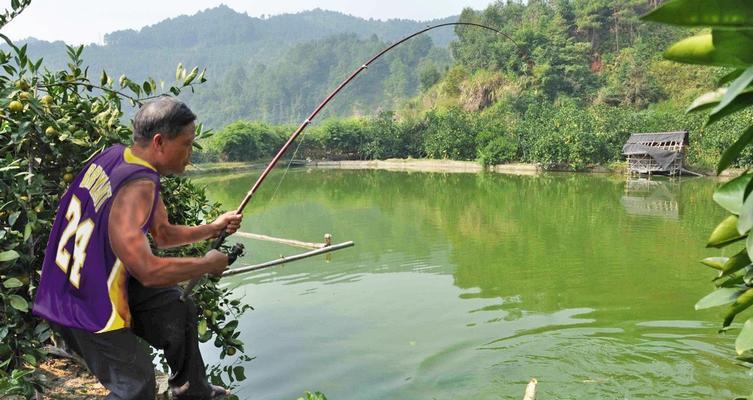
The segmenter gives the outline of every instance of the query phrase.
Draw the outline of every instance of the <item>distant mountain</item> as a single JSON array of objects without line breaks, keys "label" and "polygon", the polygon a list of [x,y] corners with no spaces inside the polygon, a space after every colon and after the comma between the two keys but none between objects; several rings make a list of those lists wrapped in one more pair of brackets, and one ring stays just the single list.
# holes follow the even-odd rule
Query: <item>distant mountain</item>
[{"label": "distant mountain", "polygon": [[[190,100],[193,108],[205,116],[207,124],[218,127],[238,118],[263,119],[269,122],[298,122],[335,83],[385,45],[428,25],[457,21],[457,16],[432,21],[392,20],[368,20],[336,12],[317,9],[300,13],[279,15],[266,18],[254,18],[223,5],[193,15],[171,18],[139,30],[122,30],[105,35],[105,45],[87,45],[83,53],[85,62],[96,75],[103,69],[115,77],[125,74],[136,81],[149,76],[172,83],[175,68],[179,62],[189,68],[196,65],[207,68],[207,81]],[[412,40],[413,51],[393,52],[402,58],[397,64],[393,55],[363,74],[370,75],[368,85],[372,93],[358,99],[357,104],[342,105],[334,114],[371,113],[379,108],[389,108],[405,97],[415,94],[418,87],[418,66],[442,69],[451,62],[447,46],[456,36],[451,26]],[[33,58],[44,57],[46,66],[62,68],[67,62],[63,43],[27,39],[29,53]],[[387,82],[391,70],[397,70],[405,82]]]}]

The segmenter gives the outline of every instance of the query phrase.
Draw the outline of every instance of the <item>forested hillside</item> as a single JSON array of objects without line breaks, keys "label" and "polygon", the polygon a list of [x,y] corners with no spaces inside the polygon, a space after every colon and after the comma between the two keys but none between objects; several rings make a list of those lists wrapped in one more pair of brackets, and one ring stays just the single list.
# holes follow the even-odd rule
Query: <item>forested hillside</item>
[{"label": "forested hillside", "polygon": [[[318,10],[260,18],[256,18],[234,11],[225,5],[191,15],[176,17],[142,29],[119,31],[105,35],[105,45],[87,45],[82,53],[94,74],[103,69],[116,78],[124,73],[136,81],[149,76],[172,83],[176,64],[181,63],[189,68],[195,65],[206,67],[208,81],[194,97],[184,96],[210,127],[220,127],[238,118],[259,119],[274,123],[299,121],[338,82],[386,44],[430,24],[446,22],[458,17],[423,22],[408,20],[368,20],[330,11]],[[348,99],[348,92],[326,111],[330,115],[366,114],[381,108],[393,108],[396,101],[416,94],[419,83],[418,68],[440,69],[449,64],[448,43],[456,36],[451,28],[436,31],[408,47],[392,53],[364,75],[366,82],[359,82],[359,95]],[[66,61],[64,43],[39,41],[31,39],[27,41],[31,58],[44,57],[46,65],[64,68]]]},{"label": "forested hillside", "polygon": [[[690,32],[685,29],[641,22],[638,17],[660,5],[660,0],[532,0],[495,2],[483,10],[464,9],[459,20],[497,27],[512,39],[473,27],[442,28],[403,44],[372,65],[328,105],[315,122],[334,117],[350,119],[313,125],[307,147],[311,156],[341,158],[428,157],[479,160],[485,163],[520,161],[575,168],[619,160],[621,145],[631,132],[689,130],[691,134],[690,162],[703,168],[714,164],[748,115],[736,115],[704,128],[702,115],[683,115],[685,108],[726,72],[721,69],[710,71],[666,61],[660,55],[667,46]],[[206,66],[208,82],[196,93],[183,95],[208,127],[220,129],[237,120],[274,124],[300,122],[339,81],[391,41],[424,27],[428,22],[367,20],[321,10],[256,19],[223,6],[188,16],[176,17],[141,30],[113,32],[105,37],[106,45],[88,45],[83,52],[94,74],[104,68],[113,78],[125,73],[136,79],[149,76],[171,82],[175,64]],[[33,57],[44,56],[49,65],[63,65],[63,44],[30,41],[29,52]],[[207,159],[227,159],[220,134]],[[747,166],[753,158],[749,151],[739,161]],[[378,130],[386,128],[387,139]]]},{"label": "forested hillside", "polygon": [[[713,88],[715,81],[727,72],[721,68],[711,70],[665,61],[661,54],[670,44],[692,32],[686,29],[642,22],[638,18],[662,3],[656,0],[532,0],[497,2],[480,11],[465,9],[459,19],[499,28],[512,39],[473,27],[459,26],[455,29],[458,39],[450,44],[453,66],[437,75],[425,70],[422,74],[425,83],[419,95],[393,108],[394,114],[382,114],[378,117],[328,121],[312,128],[303,153],[312,157],[353,158],[422,157],[474,160],[489,164],[518,161],[575,169],[621,160],[620,149],[631,132],[690,130],[689,163],[700,169],[711,168],[718,160],[722,150],[732,143],[750,115],[734,115],[706,127],[703,114],[684,114],[685,110],[697,96]],[[210,147],[217,158],[227,159],[223,139],[241,131],[237,125],[219,133]],[[753,154],[747,149],[739,161],[740,165],[753,164]],[[354,87],[359,99],[368,99],[372,92]]]}]

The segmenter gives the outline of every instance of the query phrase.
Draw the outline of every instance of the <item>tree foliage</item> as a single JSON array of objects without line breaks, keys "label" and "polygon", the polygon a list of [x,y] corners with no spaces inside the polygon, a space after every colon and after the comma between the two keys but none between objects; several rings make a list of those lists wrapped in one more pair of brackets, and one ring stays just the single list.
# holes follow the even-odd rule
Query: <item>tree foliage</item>
[{"label": "tree foliage", "polygon": [[[753,85],[753,61],[746,53],[753,45],[749,32],[753,25],[753,15],[749,3],[741,0],[728,0],[713,2],[699,2],[687,0],[676,0],[665,4],[643,18],[647,20],[671,24],[712,28],[674,44],[665,53],[665,57],[675,61],[704,65],[729,67],[728,74],[720,80],[718,89],[700,96],[688,107],[688,112],[709,111],[706,124],[711,125],[737,117],[749,110],[753,104],[748,95]],[[737,243],[744,243],[744,247],[731,256],[707,258],[701,262],[719,272],[715,282],[718,289],[696,303],[696,309],[729,305],[721,328],[729,329],[735,317],[753,305],[753,234],[753,196],[749,195],[753,187],[753,172],[744,174],[724,184],[715,191],[714,200],[731,214],[714,229],[708,241],[708,247],[721,248]],[[718,174],[724,171],[746,150],[753,139],[753,128],[748,117],[744,128],[736,130],[737,141],[726,146],[717,167]],[[750,353],[753,349],[753,319],[747,319],[735,341],[738,354]]]},{"label": "tree foliage", "polygon": [[[82,58],[83,47],[67,47],[68,68],[60,70],[48,70],[41,59],[33,59],[28,54],[26,46],[17,47],[4,35],[0,35],[11,51],[0,51],[0,209],[0,308],[0,396],[15,394],[31,397],[40,387],[36,367],[46,356],[42,349],[52,333],[46,322],[31,316],[30,307],[38,282],[43,256],[59,199],[76,173],[86,161],[113,143],[130,143],[132,129],[120,122],[125,104],[135,104],[160,93],[154,81],[135,82],[124,75],[116,80],[103,71],[97,78],[91,75]],[[205,312],[200,318],[204,331],[201,336],[203,341],[213,339],[222,356],[244,349],[234,319],[250,307],[230,298],[230,293],[213,282],[202,287],[196,295],[197,303]],[[219,215],[219,205],[208,202],[202,190],[183,178],[165,178],[162,192],[171,220],[176,223],[199,223]],[[176,95],[205,81],[196,68],[187,72],[181,65],[176,72],[177,83],[166,90]],[[199,255],[207,251],[207,243],[169,251],[170,254]],[[14,15],[24,5],[13,1]],[[206,136],[199,127],[198,137]]]}]

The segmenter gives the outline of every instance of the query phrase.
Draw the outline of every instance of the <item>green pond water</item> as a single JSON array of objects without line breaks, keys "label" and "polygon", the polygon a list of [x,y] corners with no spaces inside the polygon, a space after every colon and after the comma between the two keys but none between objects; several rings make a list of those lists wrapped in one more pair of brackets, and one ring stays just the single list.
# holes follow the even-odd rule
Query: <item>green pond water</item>
[{"label": "green pond water", "polygon": [[[223,281],[254,308],[240,319],[241,337],[252,360],[244,364],[246,377],[233,389],[243,399],[297,399],[306,390],[322,391],[331,399],[521,399],[527,382],[534,376],[539,381],[536,399],[728,399],[753,392],[748,366],[734,359],[734,334],[718,334],[724,309],[694,311],[693,304],[711,290],[714,273],[697,260],[720,252],[703,248],[709,232],[726,214],[710,200],[716,181],[701,179],[627,182],[624,177],[570,174],[527,176],[292,169],[281,182],[282,173],[272,173],[245,211],[242,231],[320,243],[324,233],[332,233],[335,242],[354,240],[356,247]],[[245,174],[193,177],[194,182],[206,186],[211,198],[234,210],[259,172]],[[305,251],[288,246],[233,237],[250,250],[236,265],[247,265]],[[210,342],[201,347],[207,363],[233,364],[233,358],[221,360]]]}]

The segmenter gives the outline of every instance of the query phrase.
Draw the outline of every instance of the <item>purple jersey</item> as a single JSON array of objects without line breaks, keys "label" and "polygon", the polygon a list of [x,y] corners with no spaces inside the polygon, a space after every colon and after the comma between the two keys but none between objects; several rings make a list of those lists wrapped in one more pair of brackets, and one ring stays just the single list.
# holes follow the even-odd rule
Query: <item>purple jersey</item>
[{"label": "purple jersey", "polygon": [[126,285],[128,273],[122,263],[114,254],[110,245],[108,231],[108,219],[112,203],[119,189],[134,179],[151,179],[155,184],[154,201],[151,212],[143,229],[145,235],[150,225],[158,198],[160,184],[158,172],[150,164],[134,155],[124,145],[114,145],[91,160],[73,181],[61,200],[45,252],[40,283],[36,295],[33,308],[33,314],[61,325],[98,333],[119,329],[130,326],[130,314],[128,303]]}]

